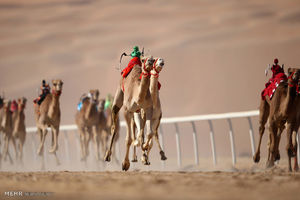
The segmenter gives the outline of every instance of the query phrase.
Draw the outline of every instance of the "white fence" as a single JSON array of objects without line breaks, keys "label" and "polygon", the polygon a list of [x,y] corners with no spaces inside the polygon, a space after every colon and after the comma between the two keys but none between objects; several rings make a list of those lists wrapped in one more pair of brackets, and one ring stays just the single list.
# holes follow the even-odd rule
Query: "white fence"
[{"label": "white fence", "polygon": [[[215,135],[214,130],[213,121],[223,119],[227,120],[228,125],[229,129],[230,142],[231,150],[232,164],[235,165],[237,161],[236,157],[236,153],[234,131],[232,125],[232,118],[245,118],[248,122],[252,156],[254,155],[255,151],[255,144],[253,127],[252,122],[252,117],[258,116],[259,112],[257,109],[252,111],[242,112],[236,112],[219,114],[199,115],[183,117],[162,118],[161,123],[159,134],[160,134],[160,140],[163,150],[164,148],[164,135],[163,124],[173,124],[175,129],[175,134],[177,154],[177,163],[179,168],[182,167],[182,162],[180,132],[178,126],[179,123],[187,122],[191,124],[192,130],[193,140],[194,160],[194,164],[199,166],[198,141],[198,136],[195,124],[195,122],[200,121],[207,121],[209,125],[210,131],[210,137],[212,156],[213,164],[216,165],[217,163],[217,155],[215,141]],[[76,131],[77,129],[76,125],[64,125],[60,127],[60,131],[67,133],[68,131]],[[36,132],[36,127],[27,128],[27,132]],[[298,143],[298,163],[300,159],[299,153],[300,144]],[[121,127],[125,127],[125,123],[123,120],[121,123]],[[69,139],[66,133],[64,139]],[[71,151],[70,149],[66,149],[67,152]],[[66,145],[69,141],[64,141]],[[298,136],[298,140],[299,142],[299,134]]]}]

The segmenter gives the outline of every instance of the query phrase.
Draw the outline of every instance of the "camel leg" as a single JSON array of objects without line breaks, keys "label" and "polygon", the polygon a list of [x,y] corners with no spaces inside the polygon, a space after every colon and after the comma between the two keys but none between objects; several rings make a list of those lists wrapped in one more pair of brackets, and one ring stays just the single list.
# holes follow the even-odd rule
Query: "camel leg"
[{"label": "camel leg", "polygon": [[14,148],[15,154],[15,158],[17,162],[18,160],[19,155],[18,151],[15,138],[11,136],[9,140],[12,142]]},{"label": "camel leg", "polygon": [[85,135],[85,141],[84,139],[85,143],[85,146],[86,156],[90,155],[89,154],[89,145],[91,138],[91,133],[92,135],[91,131],[91,127],[87,127],[86,130],[84,137]]},{"label": "camel leg", "polygon": [[38,133],[40,137],[40,144],[38,149],[37,154],[41,156],[42,155],[44,150],[43,151],[44,147],[44,144],[47,133],[47,128],[42,129],[38,128]]},{"label": "camel leg", "polygon": [[51,150],[50,148],[49,153],[53,153],[57,151],[58,149],[58,138],[59,130],[59,126],[53,126],[55,127],[51,127],[52,137],[52,141]]},{"label": "camel leg", "polygon": [[[150,108],[146,110],[146,116],[147,134],[147,139],[145,143],[143,145],[143,150],[149,151],[151,148],[152,144],[152,139],[154,135],[153,126],[153,119],[152,121],[153,110],[154,109]],[[150,165],[149,159],[148,155],[150,154],[148,152],[147,155],[143,154],[142,160],[143,164],[148,165]]]},{"label": "camel leg", "polygon": [[276,148],[277,136],[277,132],[278,128],[276,126],[276,122],[272,121],[273,122],[270,122],[269,132],[271,136],[270,147],[270,157],[267,162],[266,167],[267,165],[267,168],[273,167],[274,165],[276,149],[274,148]]},{"label": "camel leg", "polygon": [[294,171],[298,171],[299,169],[297,157],[298,156],[297,153],[298,148],[297,137],[297,132],[299,131],[294,130],[292,134],[292,136],[293,150],[295,155],[294,156]]},{"label": "camel leg", "polygon": [[92,129],[93,138],[95,151],[96,160],[98,161],[100,160],[99,157],[99,139],[100,141],[99,136],[99,130],[97,126],[93,126]]},{"label": "camel leg", "polygon": [[124,160],[122,164],[122,169],[123,171],[127,171],[129,168],[130,167],[129,156],[130,147],[132,142],[131,133],[131,121],[133,117],[133,113],[130,112],[126,110],[124,112],[124,116],[127,126],[127,131],[125,143],[126,147],[126,152]]},{"label": "camel leg", "polygon": [[112,116],[111,136],[112,135],[109,147],[104,158],[105,161],[109,162],[111,159],[112,149],[113,143],[115,139],[117,130],[118,114],[118,113],[121,108],[123,104],[123,101],[124,95],[121,89],[121,87],[119,87],[115,95],[114,100],[112,107],[112,113],[111,118]]},{"label": "camel leg", "polygon": [[10,140],[8,136],[6,135],[4,135],[4,142],[3,157],[4,161],[8,160],[7,159],[7,155],[9,158],[9,160],[12,165],[13,163],[13,161],[10,155],[9,150],[9,140]]},{"label": "camel leg", "polygon": [[293,127],[293,123],[288,123],[287,126],[287,142],[286,149],[288,157],[288,167],[289,171],[292,171],[291,163],[291,159],[293,154],[292,136]]},{"label": "camel leg", "polygon": [[265,125],[268,119],[269,114],[270,110],[270,109],[269,105],[266,100],[261,100],[260,106],[259,123],[259,141],[256,152],[253,158],[254,162],[257,163],[260,161],[260,150],[262,139],[265,129]]},{"label": "camel leg", "polygon": [[276,146],[275,161],[280,160],[280,155],[279,146],[281,138],[281,135],[283,131],[285,128],[285,122],[281,122],[283,123],[281,124],[279,129],[278,129]]},{"label": "camel leg", "polygon": [[[132,119],[131,120],[131,124],[132,136],[132,140],[134,145],[133,146],[133,157],[132,162],[137,162],[137,159],[136,146],[134,142],[136,142],[136,134],[135,136],[136,130],[136,126],[134,118]],[[134,115],[136,114],[135,112]]]},{"label": "camel leg", "polygon": [[81,161],[82,161],[86,160],[86,156],[85,143],[85,132],[83,127],[79,127],[78,131],[79,130],[80,137],[80,141],[81,155]]}]

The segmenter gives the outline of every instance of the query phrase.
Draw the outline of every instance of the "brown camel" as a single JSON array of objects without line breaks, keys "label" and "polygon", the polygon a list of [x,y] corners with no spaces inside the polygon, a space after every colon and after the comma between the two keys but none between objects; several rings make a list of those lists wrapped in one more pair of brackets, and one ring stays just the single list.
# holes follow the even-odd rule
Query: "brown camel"
[{"label": "brown camel", "polygon": [[90,90],[89,94],[89,98],[85,98],[82,103],[82,107],[80,111],[77,111],[76,115],[75,116],[75,121],[79,131],[80,136],[81,150],[81,160],[86,161],[87,157],[89,154],[89,150],[88,148],[91,137],[93,137],[93,138],[95,149],[96,160],[100,160],[99,157],[99,145],[101,141],[101,134],[105,126],[105,120],[103,116],[104,115],[102,111],[98,112],[97,107],[97,106],[99,102],[99,90]]},{"label": "brown camel", "polygon": [[[154,106],[150,107],[148,112],[152,112],[152,117],[151,121],[152,127],[154,131],[154,137],[158,145],[159,151],[161,158],[161,160],[166,160],[167,158],[165,155],[164,151],[163,151],[159,141],[158,130],[160,123],[160,122],[162,115],[161,103],[160,102],[158,86],[158,80],[159,74],[161,71],[164,65],[164,60],[161,58],[156,58],[154,63],[153,68],[151,71],[150,86],[149,88],[152,99],[153,105]],[[133,133],[134,139],[134,144],[135,146],[139,146],[141,144],[143,131],[145,125],[145,121],[141,122],[139,120],[144,118],[141,116],[135,116],[134,118],[138,128],[139,132],[138,136],[139,140],[135,140],[135,136]],[[143,148],[148,150],[147,151],[147,155],[149,159],[149,154],[151,149],[153,145],[152,138],[148,138],[148,139]],[[133,161],[136,161],[136,150],[134,149]],[[139,113],[135,113],[135,115],[142,115]],[[149,126],[150,124],[151,123],[146,124]]]},{"label": "brown camel", "polygon": [[55,79],[57,80],[52,80],[52,93],[47,95],[43,101],[40,106],[36,105],[35,106],[35,114],[37,130],[38,133],[40,138],[40,144],[37,152],[39,156],[43,156],[43,154],[45,138],[47,134],[47,128],[49,127],[51,128],[52,138],[52,145],[49,151],[51,153],[53,153],[56,159],[57,164],[59,164],[59,161],[57,157],[56,152],[58,148],[58,139],[60,123],[61,116],[59,99],[62,92],[63,82],[59,79]]},{"label": "brown camel", "polygon": [[3,134],[4,145],[3,148],[3,158],[4,162],[7,158],[7,156],[9,157],[11,165],[13,163],[12,159],[9,153],[9,143],[12,142],[17,156],[16,146],[14,138],[12,136],[12,114],[10,110],[11,102],[10,100],[5,100],[4,99],[2,108],[0,110],[0,132],[4,133]]},{"label": "brown camel", "polygon": [[15,139],[17,146],[17,151],[18,159],[22,164],[23,160],[23,146],[25,142],[26,135],[25,116],[24,111],[26,104],[27,99],[24,97],[20,98],[19,98],[17,102],[18,103],[18,107],[17,111],[13,113],[12,117],[13,123],[13,130],[12,134],[14,139]]},{"label": "brown camel", "polygon": [[[126,78],[122,79],[115,95],[113,104],[112,109],[112,116],[113,124],[111,130],[112,136],[109,148],[107,151],[104,159],[107,161],[110,161],[112,150],[113,143],[116,135],[116,131],[117,117],[118,113],[122,106],[124,107],[124,115],[127,127],[126,144],[126,152],[124,160],[122,164],[122,170],[126,171],[130,168],[129,156],[129,152],[132,141],[132,137],[131,136],[133,128],[132,125],[133,117],[134,113],[142,109],[146,110],[152,106],[152,102],[151,95],[149,91],[150,81],[150,72],[153,66],[154,60],[152,57],[142,57],[142,66],[135,65],[132,70]],[[144,164],[149,164],[147,156],[145,152],[143,154],[143,160],[142,158]],[[152,118],[151,113],[146,113],[146,119],[149,120]],[[154,135],[151,125],[149,130],[147,130],[149,134],[147,135]],[[121,90],[124,89],[124,91]]]},{"label": "brown camel", "polygon": [[[293,109],[291,109],[291,111],[288,116],[287,123],[287,144],[286,148],[288,156],[288,163],[289,171],[292,171],[291,162],[291,158],[294,157],[294,168],[293,166],[294,171],[298,171],[299,169],[297,157],[297,133],[299,128],[300,122],[300,94],[299,92],[300,82],[298,79],[298,82],[294,82],[292,86],[296,89],[294,95],[296,96],[294,101],[293,104]],[[294,68],[289,68],[288,72],[289,76],[291,76],[296,73],[299,74],[299,78],[300,76],[300,69]],[[277,136],[280,137],[280,136],[281,135]]]},{"label": "brown camel", "polygon": [[266,100],[261,100],[260,108],[259,123],[259,134],[260,134],[258,147],[253,159],[255,162],[259,162],[260,158],[260,149],[262,137],[265,129],[265,125],[268,120],[269,122],[269,132],[270,136],[268,161],[267,162],[267,167],[271,167],[274,165],[274,161],[279,159],[279,153],[278,148],[280,137],[280,135],[284,128],[285,123],[288,119],[288,116],[292,113],[294,108],[293,105],[296,96],[295,93],[295,88],[293,85],[293,83],[298,81],[300,74],[297,72],[291,76],[287,82],[281,82],[277,88],[271,100],[267,95]]}]

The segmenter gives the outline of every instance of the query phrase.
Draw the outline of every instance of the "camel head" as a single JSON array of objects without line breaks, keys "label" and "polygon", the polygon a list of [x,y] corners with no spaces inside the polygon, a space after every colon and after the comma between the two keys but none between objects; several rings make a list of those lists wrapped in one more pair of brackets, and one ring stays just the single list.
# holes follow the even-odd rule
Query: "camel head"
[{"label": "camel head", "polygon": [[105,103],[105,99],[101,99],[99,100],[98,111],[104,111]]},{"label": "camel head", "polygon": [[151,70],[152,70],[154,61],[155,61],[153,57],[151,56],[146,56],[141,58],[142,64],[142,68],[143,72],[148,74]]},{"label": "camel head", "polygon": [[163,68],[164,66],[164,59],[162,58],[155,58],[155,61],[153,65],[153,70],[157,73],[155,74],[159,74]]},{"label": "camel head", "polygon": [[93,89],[95,90],[90,90],[88,95],[93,103],[98,103],[99,94],[100,94],[98,89]]},{"label": "camel head", "polygon": [[57,95],[58,96],[61,94],[62,90],[63,83],[62,80],[58,79],[54,80],[52,80],[52,86],[53,84],[52,89],[52,93]]},{"label": "camel head", "polygon": [[18,110],[24,110],[24,109],[26,105],[27,99],[24,97],[20,98],[19,98],[17,102],[18,104]]},{"label": "camel head", "polygon": [[297,93],[300,94],[300,79],[299,81],[300,77],[300,69],[296,68],[288,68],[288,73],[289,81],[290,81],[289,85],[293,87],[296,87]]},{"label": "camel head", "polygon": [[3,105],[3,109],[4,107],[5,111],[10,111],[11,104],[11,100],[4,100]]}]

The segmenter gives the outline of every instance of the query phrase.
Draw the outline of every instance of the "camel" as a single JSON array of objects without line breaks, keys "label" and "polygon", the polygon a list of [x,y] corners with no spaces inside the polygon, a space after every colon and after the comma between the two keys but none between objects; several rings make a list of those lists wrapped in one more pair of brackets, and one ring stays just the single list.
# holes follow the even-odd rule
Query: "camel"
[{"label": "camel", "polygon": [[24,97],[20,98],[19,98],[17,102],[18,103],[18,107],[17,111],[14,112],[12,116],[13,124],[13,130],[12,135],[15,140],[17,144],[17,151],[18,161],[23,162],[23,146],[25,142],[26,135],[25,116],[24,111],[26,104],[27,99]]},{"label": "camel", "polygon": [[97,107],[97,106],[99,102],[99,90],[90,90],[89,95],[90,98],[85,98],[82,103],[83,103],[81,110],[76,113],[75,117],[75,121],[79,131],[80,136],[81,154],[81,159],[82,161],[86,161],[88,154],[89,156],[89,152],[88,148],[91,137],[93,137],[93,138],[95,149],[96,160],[98,161],[100,160],[99,153],[99,145],[101,141],[101,134],[105,127],[105,119],[103,111],[98,112]]},{"label": "camel", "polygon": [[260,158],[260,149],[263,133],[264,135],[265,125],[268,120],[269,122],[269,152],[267,164],[267,167],[271,167],[274,166],[274,161],[280,159],[279,148],[278,149],[280,138],[280,133],[284,130],[286,121],[288,120],[289,116],[294,110],[293,104],[296,98],[295,91],[296,88],[294,87],[293,82],[297,82],[300,76],[300,73],[297,72],[292,74],[289,78],[287,82],[281,82],[277,88],[271,100],[267,95],[266,100],[261,100],[260,106],[259,123],[259,143],[255,154],[253,158],[255,162],[259,162]]},{"label": "camel", "polygon": [[[42,156],[43,157],[45,139],[48,131],[47,128],[49,127],[51,128],[52,138],[52,144],[50,150],[49,148],[49,153],[53,153],[56,159],[56,162],[58,166],[60,164],[56,154],[56,152],[58,149],[58,139],[60,123],[61,116],[59,99],[62,92],[63,82],[59,79],[55,79],[57,80],[52,80],[52,92],[46,96],[40,106],[39,107],[36,103],[35,108],[35,114],[37,130],[38,134],[40,138],[40,144],[37,151],[38,155]],[[44,168],[43,165],[42,168]]]},{"label": "camel", "polygon": [[[288,165],[289,171],[292,171],[291,162],[291,158],[294,157],[294,168],[293,166],[294,171],[298,171],[299,169],[297,157],[297,150],[298,146],[297,141],[297,134],[300,124],[300,94],[299,89],[300,85],[300,81],[298,80],[299,81],[292,83],[295,85],[290,85],[296,88],[296,96],[295,100],[293,104],[293,108],[289,114],[287,121],[287,144],[286,148],[288,156]],[[300,76],[300,69],[294,68],[289,68],[288,72],[291,77],[295,73],[299,74],[299,78]]]},{"label": "camel", "polygon": [[[126,123],[127,128],[126,143],[126,152],[125,157],[122,163],[122,170],[126,171],[130,168],[129,156],[129,152],[132,141],[131,135],[133,130],[132,125],[132,121],[134,113],[142,109],[146,110],[152,106],[152,102],[151,95],[149,91],[150,81],[150,72],[152,69],[154,61],[153,57],[141,57],[142,65],[143,66],[135,65],[126,78],[122,79],[117,89],[112,107],[112,116],[113,124],[111,129],[112,135],[109,148],[106,153],[104,158],[106,162],[111,160],[112,148],[116,133],[117,116],[120,109],[124,106],[124,115]],[[145,165],[149,164],[147,156],[145,152],[143,154],[142,160]],[[145,114],[147,121],[150,121],[152,117],[150,112]],[[152,125],[148,130],[148,135],[153,135]],[[121,90],[124,89],[124,91]]]},{"label": "camel", "polygon": [[3,148],[3,159],[4,161],[7,160],[7,156],[8,156],[11,164],[13,163],[12,159],[9,153],[9,144],[10,140],[13,144],[17,156],[16,146],[14,138],[12,136],[12,114],[10,110],[11,102],[10,100],[2,100],[3,102],[2,108],[0,110],[0,132],[4,133],[3,134],[4,145]]},{"label": "camel", "polygon": [[[161,103],[160,102],[158,86],[158,80],[159,74],[161,71],[164,65],[164,60],[161,58],[156,58],[154,63],[153,68],[150,73],[151,74],[149,90],[152,98],[153,106],[149,108],[149,112],[153,113],[152,114],[152,119],[151,119],[154,132],[154,137],[158,145],[159,151],[161,158],[161,160],[166,160],[167,158],[165,155],[164,151],[163,151],[159,141],[158,130],[160,123],[160,122],[162,115]],[[135,147],[140,145],[142,142],[142,138],[143,130],[145,125],[145,121],[141,122],[139,120],[144,118],[141,116],[135,116],[134,119],[139,131],[138,138],[139,138],[137,141],[134,134],[133,133],[134,147],[133,161],[137,162],[136,157],[136,152]],[[149,159],[149,154],[151,149],[153,145],[152,138],[148,138],[147,142],[145,143],[143,148],[148,150],[147,151],[147,155]],[[141,113],[135,113],[135,115],[141,115],[142,111]]]}]

